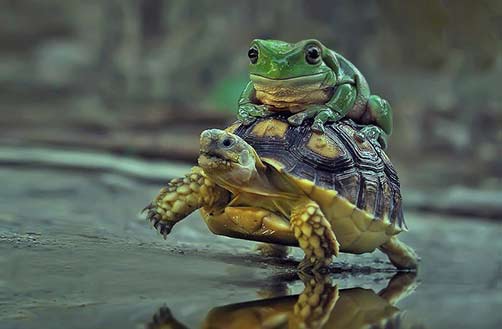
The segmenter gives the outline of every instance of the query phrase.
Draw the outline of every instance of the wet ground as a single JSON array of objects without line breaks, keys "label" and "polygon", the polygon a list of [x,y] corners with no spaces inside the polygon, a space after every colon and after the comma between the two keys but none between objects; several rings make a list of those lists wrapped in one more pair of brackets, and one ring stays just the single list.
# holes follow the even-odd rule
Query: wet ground
[{"label": "wet ground", "polygon": [[[295,267],[302,255],[297,249],[288,260],[279,261],[258,256],[253,243],[216,236],[209,233],[197,213],[179,224],[165,242],[139,215],[139,210],[159,191],[160,185],[109,171],[93,170],[86,171],[71,169],[4,164],[0,171],[0,328],[138,328],[151,327],[180,328],[219,327],[250,328],[259,323],[270,327],[285,320],[276,314],[290,314],[305,286],[295,272]],[[416,282],[403,287],[403,299],[396,305],[400,312],[386,304],[380,304],[379,293],[388,285],[394,274],[392,267],[380,252],[358,256],[342,254],[334,263],[328,291],[333,293],[336,285],[338,299],[328,309],[330,327],[345,328],[359,328],[370,319],[390,328],[502,328],[502,226],[500,222],[440,215],[415,213],[407,211],[406,216],[411,231],[400,236],[423,257]]]}]

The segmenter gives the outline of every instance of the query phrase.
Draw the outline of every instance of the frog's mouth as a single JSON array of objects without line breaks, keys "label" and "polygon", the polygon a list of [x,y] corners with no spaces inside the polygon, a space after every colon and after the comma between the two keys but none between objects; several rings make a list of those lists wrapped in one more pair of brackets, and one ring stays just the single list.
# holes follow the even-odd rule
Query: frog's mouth
[{"label": "frog's mouth", "polygon": [[324,72],[308,75],[286,78],[272,78],[261,75],[255,74],[250,74],[250,78],[253,83],[256,87],[277,88],[300,89],[314,89],[318,90],[330,87],[328,84],[329,76],[329,70]]},{"label": "frog's mouth", "polygon": [[254,86],[256,93],[256,97],[261,103],[269,105],[275,110],[280,111],[284,109],[288,109],[292,112],[296,112],[302,110],[306,104],[318,104],[325,103],[331,96],[333,87],[330,83],[332,76],[332,72],[323,72],[315,74],[290,78],[273,79],[255,74],[250,74],[250,78]]}]

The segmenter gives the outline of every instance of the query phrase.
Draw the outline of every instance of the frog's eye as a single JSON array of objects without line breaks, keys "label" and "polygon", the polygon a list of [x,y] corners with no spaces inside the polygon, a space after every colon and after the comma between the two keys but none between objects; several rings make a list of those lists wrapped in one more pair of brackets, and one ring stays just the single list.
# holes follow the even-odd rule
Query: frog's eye
[{"label": "frog's eye", "polygon": [[321,58],[321,49],[316,45],[310,45],[305,48],[305,56],[306,60],[308,63],[313,65],[319,63],[319,62]]},{"label": "frog's eye", "polygon": [[252,64],[256,64],[256,63],[258,59],[258,50],[256,46],[252,46],[248,51],[248,56]]}]

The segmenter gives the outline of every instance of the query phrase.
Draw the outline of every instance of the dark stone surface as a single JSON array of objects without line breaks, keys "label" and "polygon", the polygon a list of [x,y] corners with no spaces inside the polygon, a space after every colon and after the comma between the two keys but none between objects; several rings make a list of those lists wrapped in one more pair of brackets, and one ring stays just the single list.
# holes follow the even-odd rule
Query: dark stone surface
[{"label": "dark stone surface", "polygon": [[[300,292],[302,286],[293,273],[301,254],[297,249],[288,260],[278,261],[257,256],[253,249],[254,243],[211,235],[196,213],[178,225],[165,241],[139,217],[138,212],[155,194],[160,187],[113,173],[4,166],[0,169],[0,177],[3,187],[0,191],[0,290],[0,322],[2,328],[39,328],[142,327],[163,304],[167,305],[179,321],[192,328],[197,328],[212,307],[259,299],[275,290],[292,293]],[[454,219],[444,216],[407,212],[410,232],[402,234],[402,239],[415,248],[422,258],[418,279],[421,283],[415,292],[398,304],[427,328],[498,328],[502,323],[502,255],[502,226],[497,223],[470,218]],[[365,255],[342,255],[333,263],[333,279],[341,288],[364,287],[378,291],[392,274],[392,267],[380,252]]]}]

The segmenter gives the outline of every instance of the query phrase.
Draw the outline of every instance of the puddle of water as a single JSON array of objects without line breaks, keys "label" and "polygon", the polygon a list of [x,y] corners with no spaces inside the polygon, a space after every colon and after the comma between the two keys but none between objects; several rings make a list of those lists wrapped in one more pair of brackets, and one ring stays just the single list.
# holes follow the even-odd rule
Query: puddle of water
[{"label": "puddle of water", "polygon": [[[299,278],[294,269],[302,254],[296,250],[291,260],[279,262],[257,256],[252,243],[210,235],[197,213],[185,220],[166,242],[142,220],[135,215],[157,191],[158,187],[137,183],[110,194],[108,182],[95,173],[78,173],[33,169],[0,169],[0,180],[8,187],[0,190],[0,328],[286,328],[290,327],[363,328],[502,328],[502,227],[499,223],[414,213],[406,213],[411,232],[402,235],[403,240],[415,248],[423,259],[416,279],[409,275],[395,276],[384,255],[377,253],[366,255],[342,255],[333,263],[337,273],[325,278]],[[43,187],[30,192],[37,185]],[[51,188],[62,193],[51,193]]]},{"label": "puddle of water", "polygon": [[[378,292],[358,287],[354,288],[339,289],[337,285],[332,283],[329,277],[316,276],[308,277],[302,277],[304,288],[301,294],[267,298],[215,307],[210,309],[205,316],[201,328],[210,328],[246,329],[265,328],[370,328],[418,328],[422,326],[419,321],[407,315],[394,305],[400,300],[413,293],[416,287],[415,274],[398,273],[389,280],[387,286]],[[153,316],[146,328],[150,329],[167,328],[188,328],[178,320],[168,307],[163,305]],[[272,296],[278,291],[271,291]]]}]

